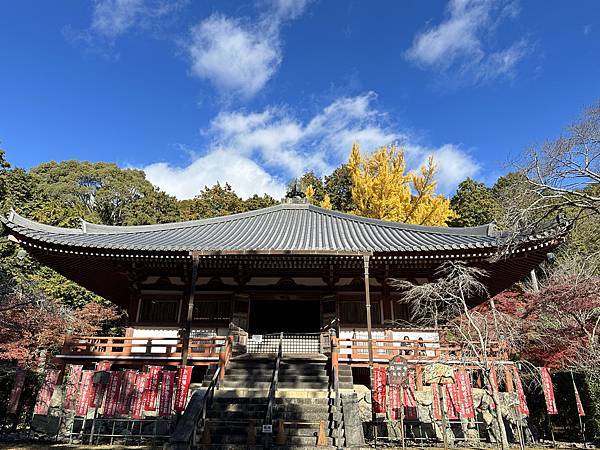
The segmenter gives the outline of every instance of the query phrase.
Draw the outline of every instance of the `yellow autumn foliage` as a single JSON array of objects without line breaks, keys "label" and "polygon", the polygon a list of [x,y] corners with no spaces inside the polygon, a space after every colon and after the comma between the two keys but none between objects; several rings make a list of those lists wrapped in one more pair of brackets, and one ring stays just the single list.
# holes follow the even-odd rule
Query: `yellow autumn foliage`
[{"label": "yellow autumn foliage", "polygon": [[379,148],[370,155],[362,155],[358,144],[354,144],[350,156],[348,165],[352,180],[352,195],[353,201],[356,206],[354,213],[361,216],[413,224],[445,226],[447,220],[457,216],[450,208],[450,200],[442,195],[435,195],[435,189],[437,184],[435,177],[437,170],[433,157],[429,157],[427,164],[421,167],[418,172],[410,171],[406,172],[404,151],[394,145]]},{"label": "yellow autumn foliage", "polygon": [[325,194],[324,198],[323,199],[320,204],[321,207],[324,208],[328,209],[332,209],[332,205],[331,200],[329,194]]},{"label": "yellow autumn foliage", "polygon": [[305,196],[305,197],[309,202],[310,203],[314,204],[315,199],[314,198],[315,194],[315,190],[312,185],[309,185],[304,192]]}]

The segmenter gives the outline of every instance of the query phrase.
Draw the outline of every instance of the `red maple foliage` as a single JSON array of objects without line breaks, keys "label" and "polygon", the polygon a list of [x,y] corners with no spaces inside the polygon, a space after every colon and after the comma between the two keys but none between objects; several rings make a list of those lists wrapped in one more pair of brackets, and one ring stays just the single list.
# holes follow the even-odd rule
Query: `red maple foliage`
[{"label": "red maple foliage", "polygon": [[[517,336],[511,344],[520,358],[528,360],[536,364],[556,368],[575,367],[592,363],[598,352],[598,331],[600,320],[600,276],[552,275],[546,282],[543,288],[536,292],[504,291],[493,298],[497,313],[502,317],[510,320],[501,320],[501,326],[512,326],[511,334]],[[486,315],[492,320],[491,302],[487,302],[476,307],[479,312]],[[501,335],[507,330],[500,330]]]},{"label": "red maple foliage", "polygon": [[118,315],[115,308],[92,302],[79,309],[72,309],[61,304],[55,300],[48,298],[31,287],[22,285],[12,287],[2,293],[2,301],[0,305],[0,361],[9,364],[32,369],[41,364],[60,349],[66,333],[83,334],[93,334],[98,332],[106,321],[118,319]]}]

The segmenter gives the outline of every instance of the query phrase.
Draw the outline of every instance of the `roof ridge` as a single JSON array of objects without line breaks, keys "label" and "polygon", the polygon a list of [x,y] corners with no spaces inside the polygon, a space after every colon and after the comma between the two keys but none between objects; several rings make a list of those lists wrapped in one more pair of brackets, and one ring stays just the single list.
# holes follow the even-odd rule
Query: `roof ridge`
[{"label": "roof ridge", "polygon": [[324,208],[314,205],[308,203],[308,209],[314,209],[316,213],[327,214],[344,219],[351,220],[361,223],[365,223],[395,229],[401,229],[411,231],[431,233],[437,233],[447,235],[486,236],[494,236],[495,234],[493,223],[472,227],[448,227],[411,224],[380,219],[371,218]]},{"label": "roof ridge", "polygon": [[6,218],[2,217],[2,221],[6,224],[10,223],[41,231],[57,234],[95,234],[100,235],[141,233],[191,228],[226,222],[231,222],[248,218],[271,214],[283,210],[307,210],[317,214],[325,215],[364,224],[393,229],[397,229],[422,233],[432,233],[446,235],[477,236],[495,236],[495,231],[492,223],[476,227],[448,227],[417,225],[371,218],[324,208],[308,203],[281,203],[269,207],[222,216],[187,221],[145,225],[133,225],[127,226],[96,224],[81,219],[81,228],[68,228],[46,225],[24,217],[13,211]]}]

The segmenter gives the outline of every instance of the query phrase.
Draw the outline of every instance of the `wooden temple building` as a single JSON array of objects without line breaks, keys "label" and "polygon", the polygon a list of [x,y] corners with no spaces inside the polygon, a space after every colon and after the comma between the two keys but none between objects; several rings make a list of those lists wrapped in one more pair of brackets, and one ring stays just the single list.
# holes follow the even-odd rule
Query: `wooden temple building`
[{"label": "wooden temple building", "polygon": [[290,335],[305,335],[288,345],[308,345],[306,351],[322,350],[322,343],[315,336],[334,328],[347,347],[340,350],[340,361],[364,366],[367,355],[353,347],[364,347],[370,328],[375,347],[378,341],[436,342],[439,337],[435,331],[406,329],[408,318],[406,307],[397,303],[400,294],[389,286],[388,279],[405,279],[426,283],[440,264],[448,260],[462,260],[487,270],[490,275],[485,281],[492,296],[523,278],[543,260],[559,239],[555,232],[527,236],[503,258],[493,258],[500,249],[500,236],[491,225],[468,228],[418,226],[366,218],[321,208],[298,199],[255,211],[195,221],[139,226],[108,226],[83,222],[78,229],[58,228],[31,221],[13,212],[4,221],[8,235],[42,263],[127,310],[129,321],[125,336],[120,338],[69,337],[60,358],[67,362],[83,362],[104,359],[131,364],[165,363],[213,364],[219,355],[209,349],[230,334],[232,323],[248,335],[242,338],[250,348],[268,335],[283,332]]},{"label": "wooden temple building", "polygon": [[[193,369],[199,388],[188,401],[183,416],[171,415],[167,422],[151,415],[140,421],[138,401],[120,418],[89,408],[83,399],[83,412],[73,413],[69,435],[89,443],[101,439],[130,439],[135,429],[140,439],[148,431],[170,426],[163,434],[173,448],[213,448],[214,443],[232,448],[269,448],[273,438],[280,448],[327,446],[335,448],[365,445],[359,410],[358,384],[370,386],[372,419],[368,423],[377,424],[378,413],[388,411],[392,420],[398,420],[398,408],[382,405],[381,396],[385,389],[385,368],[399,360],[409,366],[417,385],[407,387],[410,392],[423,391],[438,399],[437,388],[426,386],[423,375],[432,362],[458,365],[458,373],[476,369],[467,350],[444,340],[437,331],[411,327],[406,306],[398,302],[401,294],[390,287],[390,279],[405,279],[426,284],[443,261],[459,260],[486,270],[490,275],[484,280],[492,296],[528,275],[562,239],[563,233],[554,230],[520,237],[516,244],[507,247],[492,225],[469,228],[417,226],[360,217],[313,206],[298,199],[255,211],[195,221],[142,226],[107,226],[83,222],[77,230],[39,224],[12,212],[4,220],[6,234],[40,262],[127,310],[128,324],[124,336],[66,336],[62,352],[57,356],[58,366],[85,367],[96,376],[99,362],[115,370],[137,371],[136,382],[152,366],[163,366],[162,371]],[[456,436],[468,436],[467,421],[438,422],[434,406],[422,406],[409,417],[409,405],[402,403],[410,422],[402,422],[402,429],[416,440],[440,439],[442,427],[453,427]],[[518,375],[500,343],[491,343],[488,358],[504,365],[506,396],[515,393],[512,377]],[[471,409],[467,416],[470,431],[478,431],[483,415]],[[161,406],[166,382],[161,382]],[[182,398],[185,405],[187,386]]]}]

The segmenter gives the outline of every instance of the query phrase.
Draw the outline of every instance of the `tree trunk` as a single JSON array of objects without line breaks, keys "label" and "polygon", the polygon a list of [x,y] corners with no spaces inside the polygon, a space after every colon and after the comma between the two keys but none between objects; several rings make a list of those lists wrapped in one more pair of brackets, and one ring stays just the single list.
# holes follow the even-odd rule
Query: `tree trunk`
[{"label": "tree trunk", "polygon": [[492,398],[496,406],[496,419],[500,434],[501,446],[502,450],[509,450],[509,446],[507,434],[502,415],[500,402],[500,398],[499,394],[496,389],[491,386]]}]

